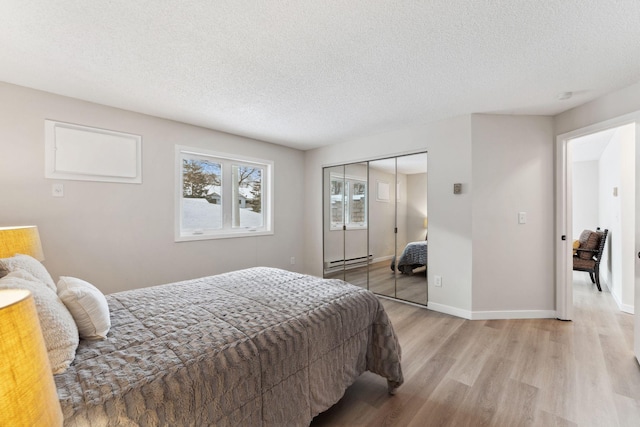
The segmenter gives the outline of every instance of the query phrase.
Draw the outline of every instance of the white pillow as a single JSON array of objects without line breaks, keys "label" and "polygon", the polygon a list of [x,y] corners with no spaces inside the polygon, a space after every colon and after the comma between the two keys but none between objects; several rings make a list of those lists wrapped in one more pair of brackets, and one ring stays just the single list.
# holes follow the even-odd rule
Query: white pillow
[{"label": "white pillow", "polygon": [[86,339],[105,339],[111,326],[109,309],[106,299],[99,289],[87,282],[78,278],[61,276],[58,282],[58,295],[70,312],[74,319],[78,329],[80,337]]},{"label": "white pillow", "polygon": [[0,259],[0,271],[2,266],[10,272],[20,269],[29,273],[41,282],[45,284],[55,293],[56,291],[56,285],[50,274],[42,263],[36,259],[28,255],[21,254],[17,254],[12,257]]},{"label": "white pillow", "polygon": [[79,342],[78,330],[70,313],[54,291],[45,286],[27,271],[17,269],[0,279],[0,289],[28,289],[33,295],[51,367],[53,374],[63,373],[74,359]]}]

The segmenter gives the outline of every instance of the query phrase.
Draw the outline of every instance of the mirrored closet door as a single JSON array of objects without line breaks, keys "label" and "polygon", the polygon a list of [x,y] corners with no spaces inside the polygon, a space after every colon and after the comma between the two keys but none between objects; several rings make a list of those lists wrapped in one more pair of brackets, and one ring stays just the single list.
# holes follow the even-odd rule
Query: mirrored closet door
[{"label": "mirrored closet door", "polygon": [[367,265],[369,261],[367,254],[368,239],[367,211],[368,207],[367,176],[367,162],[336,166],[324,169],[324,214],[324,277],[338,278],[359,286],[367,288],[368,274]]},{"label": "mirrored closet door", "polygon": [[324,238],[324,277],[339,278],[356,285],[364,287],[378,294],[423,305],[427,305],[427,153],[415,154],[324,168],[323,198]]}]

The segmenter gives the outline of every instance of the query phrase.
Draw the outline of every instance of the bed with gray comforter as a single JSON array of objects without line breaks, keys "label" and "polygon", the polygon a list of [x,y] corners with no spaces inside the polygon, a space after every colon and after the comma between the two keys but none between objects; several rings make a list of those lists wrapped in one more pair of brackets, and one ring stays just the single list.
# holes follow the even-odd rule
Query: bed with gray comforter
[{"label": "bed with gray comforter", "polygon": [[404,274],[411,274],[413,269],[427,265],[427,255],[428,241],[417,241],[408,243],[401,254],[396,265],[396,258],[394,257],[391,264],[391,270],[395,271],[397,269]]},{"label": "bed with gray comforter", "polygon": [[81,342],[74,361],[67,371],[55,377],[66,426],[223,426],[228,425],[261,426],[307,426],[314,416],[332,406],[363,371],[369,370],[387,379],[389,390],[394,391],[403,381],[400,360],[400,348],[392,326],[378,299],[370,292],[338,280],[328,280],[272,268],[259,267],[215,276],[107,295],[113,325],[106,340]]}]

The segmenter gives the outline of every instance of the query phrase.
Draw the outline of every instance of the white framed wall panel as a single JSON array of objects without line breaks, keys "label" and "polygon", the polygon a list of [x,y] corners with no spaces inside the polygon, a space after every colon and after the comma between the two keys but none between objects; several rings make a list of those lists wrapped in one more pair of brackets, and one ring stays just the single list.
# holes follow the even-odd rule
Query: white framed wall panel
[{"label": "white framed wall panel", "polygon": [[49,120],[45,120],[45,177],[55,179],[114,182],[127,183],[142,183],[141,151],[142,137],[138,135]]}]

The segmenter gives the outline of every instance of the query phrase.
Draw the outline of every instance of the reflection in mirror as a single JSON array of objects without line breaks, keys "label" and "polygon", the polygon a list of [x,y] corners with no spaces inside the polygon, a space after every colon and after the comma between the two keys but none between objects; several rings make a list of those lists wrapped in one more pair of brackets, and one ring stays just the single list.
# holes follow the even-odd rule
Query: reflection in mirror
[{"label": "reflection in mirror", "polygon": [[378,294],[425,305],[428,301],[427,272],[427,153],[416,154],[325,168],[323,177],[324,277],[342,279],[353,284],[367,288]]},{"label": "reflection in mirror", "polygon": [[363,287],[367,289],[369,256],[367,252],[368,225],[367,220],[367,163],[345,164],[344,177],[344,213],[345,281]]},{"label": "reflection in mirror", "polygon": [[395,255],[395,229],[396,213],[395,201],[396,197],[395,174],[395,158],[369,161],[369,225],[370,229],[369,238],[369,247],[373,257],[369,273],[369,289],[378,294],[395,297],[395,277],[390,265]]},{"label": "reflection in mirror", "polygon": [[344,279],[345,266],[344,255],[345,244],[343,227],[344,221],[344,191],[345,187],[344,172],[344,165],[324,168],[323,179],[323,243],[324,277]]},{"label": "reflection in mirror", "polygon": [[329,167],[324,169],[323,201],[324,207],[324,278],[339,278],[353,284],[367,288],[368,278],[368,263],[370,258],[367,253],[367,196],[368,192],[367,169],[367,162]]},{"label": "reflection in mirror", "polygon": [[396,245],[396,297],[405,300],[421,304],[427,304],[427,217],[427,153],[418,154],[398,157],[396,181],[397,193],[397,225],[398,229]]}]

